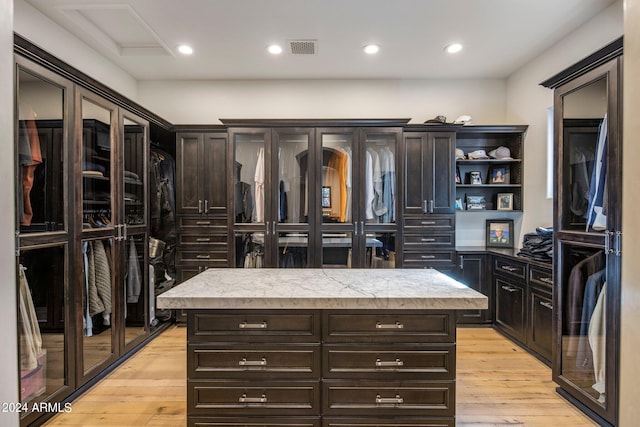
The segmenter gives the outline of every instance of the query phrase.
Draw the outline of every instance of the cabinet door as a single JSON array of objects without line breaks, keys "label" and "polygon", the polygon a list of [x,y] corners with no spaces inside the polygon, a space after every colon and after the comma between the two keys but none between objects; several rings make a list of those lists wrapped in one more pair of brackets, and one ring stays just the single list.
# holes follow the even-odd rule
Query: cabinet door
[{"label": "cabinet door", "polygon": [[451,213],[455,211],[454,162],[454,134],[444,132],[442,133],[417,133],[405,134],[405,169],[404,208],[405,214],[438,214]]},{"label": "cabinet door", "polygon": [[204,197],[202,186],[204,182],[201,176],[203,157],[202,149],[204,136],[200,133],[179,133],[177,136],[176,159],[176,208],[177,214],[199,214],[203,212],[204,206]]},{"label": "cabinet door", "polygon": [[529,298],[529,326],[527,336],[527,343],[528,347],[540,355],[550,364],[552,353],[552,334],[553,302],[551,294],[535,288],[531,288]]},{"label": "cabinet door", "polygon": [[226,133],[206,133],[203,137],[203,155],[202,170],[200,175],[202,179],[203,203],[203,214],[226,214],[227,210],[227,137]]},{"label": "cabinet door", "polygon": [[496,308],[496,324],[501,330],[522,343],[526,341],[525,331],[526,323],[525,321],[526,317],[526,286],[515,281],[506,281],[499,277],[495,277],[494,282],[495,286]]},{"label": "cabinet door", "polygon": [[458,274],[458,279],[471,288],[481,293],[489,298],[488,309],[470,310],[461,310],[457,312],[457,324],[474,324],[491,322],[492,314],[492,300],[489,280],[486,276],[486,255],[459,255],[460,264],[460,271]]}]

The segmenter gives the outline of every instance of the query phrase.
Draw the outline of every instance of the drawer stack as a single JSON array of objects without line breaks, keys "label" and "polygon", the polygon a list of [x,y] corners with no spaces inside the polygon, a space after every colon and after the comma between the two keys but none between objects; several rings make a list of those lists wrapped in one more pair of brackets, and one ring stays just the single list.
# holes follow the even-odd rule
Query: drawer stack
[{"label": "drawer stack", "polygon": [[403,239],[403,268],[434,268],[446,272],[455,270],[455,215],[425,215],[423,216],[408,216],[404,218]]}]

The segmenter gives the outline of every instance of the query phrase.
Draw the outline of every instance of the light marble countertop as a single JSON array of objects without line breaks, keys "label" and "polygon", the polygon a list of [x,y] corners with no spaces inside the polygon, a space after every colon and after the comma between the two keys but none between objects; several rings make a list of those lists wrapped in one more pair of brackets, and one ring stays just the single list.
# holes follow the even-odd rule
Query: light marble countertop
[{"label": "light marble countertop", "polygon": [[208,269],[157,297],[157,307],[164,309],[441,309],[486,309],[488,305],[487,297],[459,282],[433,269],[215,269]]}]

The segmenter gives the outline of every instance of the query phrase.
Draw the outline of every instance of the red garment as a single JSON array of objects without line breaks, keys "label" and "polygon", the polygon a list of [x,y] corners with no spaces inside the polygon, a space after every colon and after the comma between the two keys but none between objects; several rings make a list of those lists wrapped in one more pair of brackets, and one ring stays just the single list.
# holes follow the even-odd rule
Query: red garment
[{"label": "red garment", "polygon": [[31,163],[23,166],[22,182],[23,192],[23,212],[21,224],[30,225],[33,215],[30,199],[30,192],[33,186],[34,177],[34,173],[37,166],[42,163],[42,157],[40,144],[35,120],[26,120],[25,123],[26,126],[28,139],[30,146],[32,160]]}]

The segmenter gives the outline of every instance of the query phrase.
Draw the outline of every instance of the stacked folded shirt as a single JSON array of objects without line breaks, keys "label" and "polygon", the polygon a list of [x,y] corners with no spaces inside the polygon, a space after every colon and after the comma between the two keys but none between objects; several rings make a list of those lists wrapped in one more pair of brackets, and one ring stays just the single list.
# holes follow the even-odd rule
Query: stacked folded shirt
[{"label": "stacked folded shirt", "polygon": [[551,263],[553,259],[553,229],[551,228],[537,227],[535,232],[525,234],[523,238],[523,245],[517,255],[520,256],[530,258],[539,261]]}]

